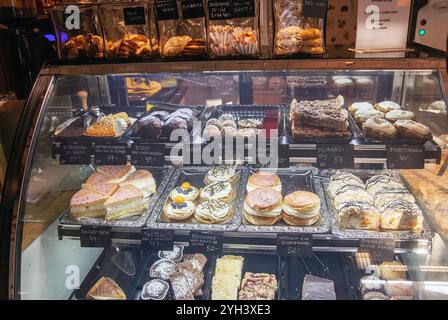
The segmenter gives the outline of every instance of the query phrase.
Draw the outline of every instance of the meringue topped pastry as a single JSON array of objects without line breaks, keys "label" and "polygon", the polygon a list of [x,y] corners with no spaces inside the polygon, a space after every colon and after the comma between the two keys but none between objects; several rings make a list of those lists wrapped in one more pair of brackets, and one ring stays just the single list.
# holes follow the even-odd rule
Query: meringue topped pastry
[{"label": "meringue topped pastry", "polygon": [[212,199],[211,200],[203,202],[196,207],[195,217],[198,222],[203,223],[210,224],[214,224],[226,222],[230,217],[231,212],[229,205],[218,200]]},{"label": "meringue topped pastry", "polygon": [[234,167],[224,166],[220,166],[218,167],[214,167],[208,171],[208,172],[204,180],[206,181],[204,181],[207,185],[212,183],[219,182],[228,182],[232,184],[237,181],[238,177],[236,173],[236,171]]},{"label": "meringue topped pastry", "polygon": [[165,205],[164,209],[164,213],[169,219],[176,220],[185,220],[189,218],[194,214],[196,207],[194,203],[190,201],[185,200],[185,198],[181,196],[176,196],[174,200],[170,201]]},{"label": "meringue topped pastry", "polygon": [[227,203],[231,202],[235,198],[236,194],[229,182],[217,182],[208,185],[201,190],[200,195],[201,201],[206,201],[214,199]]},{"label": "meringue topped pastry", "polygon": [[170,198],[173,200],[178,196],[184,197],[183,198],[187,201],[195,201],[199,194],[199,190],[198,189],[187,182],[183,182],[181,186],[179,186],[172,190],[170,194]]}]

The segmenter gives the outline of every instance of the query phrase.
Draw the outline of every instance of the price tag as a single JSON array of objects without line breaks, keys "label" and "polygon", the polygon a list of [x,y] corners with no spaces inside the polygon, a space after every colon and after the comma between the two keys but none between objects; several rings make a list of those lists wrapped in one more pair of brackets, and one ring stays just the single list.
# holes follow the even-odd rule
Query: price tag
[{"label": "price tag", "polygon": [[106,247],[110,245],[111,241],[111,227],[103,226],[92,226],[82,225],[80,231],[80,241],[81,247]]},{"label": "price tag", "polygon": [[391,261],[394,259],[395,243],[395,239],[376,239],[364,238],[360,240],[358,251],[360,253],[369,253],[370,257],[376,262]]},{"label": "price tag", "polygon": [[183,19],[191,19],[205,17],[205,14],[202,0],[182,0],[181,3],[182,13]]},{"label": "price tag", "polygon": [[222,20],[231,19],[233,16],[233,8],[232,1],[228,0],[227,1],[219,0],[209,0],[208,3],[208,7],[209,19],[212,20]]},{"label": "price tag", "polygon": [[95,165],[124,165],[127,163],[126,144],[94,144],[94,161]]},{"label": "price tag", "polygon": [[177,6],[177,1],[156,1],[155,4],[156,12],[157,16],[157,20],[161,21],[164,20],[175,20],[179,18]]},{"label": "price tag", "polygon": [[255,17],[255,1],[253,0],[234,0],[233,3],[233,18],[242,18]]},{"label": "price tag", "polygon": [[123,8],[123,12],[124,20],[125,25],[145,25],[146,23],[146,19],[145,8],[143,7],[126,7],[128,8]]},{"label": "price tag", "polygon": [[173,240],[174,230],[148,229],[141,229],[141,244],[142,248],[153,250],[153,251],[166,250],[168,251],[173,250]]},{"label": "price tag", "polygon": [[158,166],[160,167],[164,165],[164,146],[161,144],[153,144],[135,143],[131,145],[131,164],[139,166]]},{"label": "price tag", "polygon": [[425,162],[425,151],[424,146],[414,145],[408,145],[404,146],[387,146],[387,169],[423,169]]},{"label": "price tag", "polygon": [[313,256],[313,239],[312,234],[293,234],[285,233],[283,234],[278,234],[277,239],[277,253],[282,256],[305,257],[309,257]]},{"label": "price tag", "polygon": [[304,17],[323,18],[325,18],[327,10],[327,1],[325,0],[304,0],[303,3],[303,11],[302,13]]},{"label": "price tag", "polygon": [[354,168],[354,148],[352,144],[340,145],[322,144],[318,144],[316,148],[317,148],[317,168],[331,168],[335,169],[348,168]]},{"label": "price tag", "polygon": [[221,254],[223,249],[223,234],[212,234],[194,231],[191,231],[190,238],[189,246],[192,251],[207,254]]},{"label": "price tag", "polygon": [[91,144],[85,143],[61,143],[60,148],[60,164],[62,165],[91,164]]}]

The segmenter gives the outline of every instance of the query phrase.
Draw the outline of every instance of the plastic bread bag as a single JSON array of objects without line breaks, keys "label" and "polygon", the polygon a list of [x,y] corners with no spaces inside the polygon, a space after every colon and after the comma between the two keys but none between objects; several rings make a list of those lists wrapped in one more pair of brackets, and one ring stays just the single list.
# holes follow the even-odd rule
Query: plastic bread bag
[{"label": "plastic bread bag", "polygon": [[[288,55],[292,55],[300,53],[317,54],[321,55],[325,52],[324,47],[324,18],[318,18],[308,17],[304,15],[308,12],[315,13],[312,11],[304,9],[304,0],[273,0],[274,4],[273,6],[275,21],[274,54],[279,56]],[[322,10],[326,12],[326,1],[316,1],[325,6]]]},{"label": "plastic bread bag", "polygon": [[68,4],[51,7],[50,13],[57,42],[58,55],[60,59],[93,58],[104,58],[104,43],[99,21],[97,7],[92,5]]},{"label": "plastic bread bag", "polygon": [[236,0],[232,1],[214,0],[207,0],[207,12],[209,49],[209,53],[212,58],[238,56],[244,56],[257,57],[260,51],[259,44],[259,0]]},{"label": "plastic bread bag", "polygon": [[161,57],[165,58],[186,57],[197,57],[206,55],[206,27],[204,7],[202,0],[159,0],[154,3],[159,35],[159,50]]},{"label": "plastic bread bag", "polygon": [[99,12],[105,40],[106,58],[113,59],[146,58],[152,56],[154,52],[151,45],[150,36],[148,6],[147,2],[132,2],[122,3],[117,3],[103,4],[99,6]]}]

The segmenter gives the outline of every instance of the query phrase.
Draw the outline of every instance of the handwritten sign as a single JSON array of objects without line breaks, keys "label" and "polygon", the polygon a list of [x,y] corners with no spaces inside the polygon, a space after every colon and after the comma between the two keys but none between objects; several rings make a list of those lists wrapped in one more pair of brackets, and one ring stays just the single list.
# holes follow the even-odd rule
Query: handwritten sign
[{"label": "handwritten sign", "polygon": [[124,20],[125,25],[145,25],[146,23],[146,19],[145,8],[143,7],[125,7],[127,8],[123,8],[123,12]]},{"label": "handwritten sign", "polygon": [[97,165],[123,165],[127,163],[126,144],[94,144],[94,163]]},{"label": "handwritten sign", "polygon": [[354,168],[354,149],[353,145],[349,144],[344,145],[318,144],[317,147],[317,168],[332,168],[336,169],[345,168]]},{"label": "handwritten sign", "polygon": [[363,253],[368,253],[375,262],[392,261],[394,257],[395,243],[395,239],[384,239],[364,238],[360,240],[358,252]]},{"label": "handwritten sign", "polygon": [[217,0],[209,0],[208,3],[208,7],[209,19],[212,20],[222,20],[231,19],[233,16],[233,8],[232,1],[228,0],[229,1]]},{"label": "handwritten sign", "polygon": [[387,146],[387,169],[423,169],[425,162],[425,153],[424,146],[414,145],[416,146],[409,145],[405,146]]},{"label": "handwritten sign", "polygon": [[135,143],[131,145],[131,164],[141,166],[163,166],[165,158],[164,155],[164,146],[161,144],[153,144]]},{"label": "handwritten sign", "polygon": [[94,226],[82,225],[80,231],[80,241],[81,247],[106,247],[110,245],[111,241],[111,228],[104,226]]},{"label": "handwritten sign", "polygon": [[242,18],[255,17],[255,4],[254,0],[234,0],[233,3],[233,18]]},{"label": "handwritten sign", "polygon": [[277,241],[277,253],[282,256],[305,257],[309,257],[313,256],[313,239],[312,234],[292,234],[286,233],[284,234],[278,234]]},{"label": "handwritten sign", "polygon": [[89,164],[91,163],[91,144],[87,143],[61,143],[60,148],[60,164],[63,165]]},{"label": "handwritten sign", "polygon": [[173,250],[173,242],[174,230],[166,229],[168,230],[156,229],[141,229],[141,248],[147,249],[155,251],[162,250]]},{"label": "handwritten sign", "polygon": [[200,18],[205,16],[204,8],[202,0],[181,0],[182,15],[184,19],[189,19]]},{"label": "handwritten sign", "polygon": [[194,231],[191,231],[190,235],[190,239],[189,246],[192,251],[197,252],[208,254],[221,254],[223,249],[223,234],[212,234]]},{"label": "handwritten sign", "polygon": [[158,21],[167,20],[175,20],[179,18],[177,6],[177,1],[158,1],[156,2],[155,3],[155,7]]},{"label": "handwritten sign", "polygon": [[304,0],[303,3],[303,11],[302,13],[304,17],[323,18],[325,18],[327,10],[327,1],[325,0]]}]

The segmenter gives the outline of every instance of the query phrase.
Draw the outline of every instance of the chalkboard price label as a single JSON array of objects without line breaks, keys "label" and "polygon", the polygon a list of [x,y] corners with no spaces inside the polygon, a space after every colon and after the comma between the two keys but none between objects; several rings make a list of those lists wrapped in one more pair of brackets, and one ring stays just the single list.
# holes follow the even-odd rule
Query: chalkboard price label
[{"label": "chalkboard price label", "polygon": [[189,246],[192,251],[207,254],[221,254],[223,250],[223,234],[212,234],[201,232],[191,231],[190,235],[190,239]]},{"label": "chalkboard price label", "polygon": [[60,148],[60,165],[86,165],[91,163],[91,144],[85,143],[61,143]]},{"label": "chalkboard price label", "polygon": [[111,228],[106,226],[92,226],[82,225],[80,231],[80,241],[81,247],[106,247],[110,245],[111,241]]},{"label": "chalkboard price label", "polygon": [[97,165],[124,165],[127,163],[126,144],[94,144],[94,163]]},{"label": "chalkboard price label", "polygon": [[325,0],[304,0],[303,3],[303,11],[302,13],[304,17],[320,18],[324,18],[326,16],[327,8],[327,1]]},{"label": "chalkboard price label", "polygon": [[145,8],[143,7],[126,7],[128,8],[123,8],[123,12],[124,20],[125,25],[145,25],[146,23],[146,19]]},{"label": "chalkboard price label", "polygon": [[181,3],[182,13],[183,19],[191,19],[205,17],[204,7],[203,4],[203,0],[182,0]]},{"label": "chalkboard price label", "polygon": [[423,169],[425,161],[425,151],[424,146],[416,145],[396,146],[389,145],[387,148],[387,169]]},{"label": "chalkboard price label", "polygon": [[141,229],[141,244],[142,248],[151,250],[155,251],[164,250],[169,251],[173,250],[173,240],[174,230],[148,229]]},{"label": "chalkboard price label", "polygon": [[224,20],[233,18],[233,5],[231,0],[223,1],[225,0],[209,0],[208,3],[209,20]]},{"label": "chalkboard price label", "polygon": [[303,257],[309,257],[313,256],[313,239],[312,234],[294,234],[287,233],[283,234],[278,234],[277,239],[277,250],[278,254],[282,256]]},{"label": "chalkboard price label", "polygon": [[164,166],[164,146],[160,144],[150,144],[134,143],[131,147],[131,164],[141,166]]},{"label": "chalkboard price label", "polygon": [[179,18],[177,6],[177,1],[156,1],[155,4],[156,12],[157,16],[157,20],[161,21],[164,20],[175,20]]},{"label": "chalkboard price label", "polygon": [[348,168],[354,168],[354,148],[352,144],[341,145],[321,144],[317,144],[317,168],[331,168],[335,169]]},{"label": "chalkboard price label", "polygon": [[369,253],[370,257],[376,262],[391,261],[394,259],[395,243],[395,239],[380,239],[368,238],[364,238],[360,240],[358,251],[360,253]]},{"label": "chalkboard price label", "polygon": [[233,3],[233,18],[244,18],[255,17],[255,1],[253,0],[234,0]]}]

